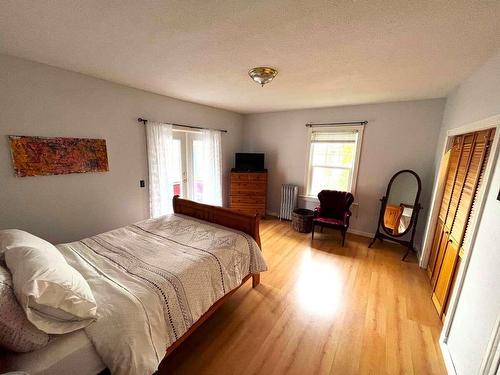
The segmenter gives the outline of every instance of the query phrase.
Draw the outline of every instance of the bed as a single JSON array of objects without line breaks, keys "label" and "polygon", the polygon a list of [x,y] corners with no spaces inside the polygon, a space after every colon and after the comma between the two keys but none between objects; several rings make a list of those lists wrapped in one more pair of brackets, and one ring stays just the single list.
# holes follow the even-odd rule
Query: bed
[{"label": "bed", "polygon": [[45,348],[29,353],[3,355],[7,370],[25,370],[33,374],[45,374],[70,373],[74,375],[95,374],[107,367],[114,374],[152,374],[162,359],[171,353],[235,291],[251,277],[253,288],[259,284],[260,273],[268,269],[260,252],[259,217],[181,199],[176,196],[173,200],[174,214],[144,221],[72,243],[56,245],[69,264],[78,270],[89,283],[97,303],[98,320],[81,330],[53,338]]},{"label": "bed", "polygon": [[63,335],[54,336],[47,346],[36,351],[25,353],[13,353],[5,354],[6,371],[10,371],[21,370],[33,375],[55,375],[60,374],[83,375],[96,375],[106,369],[106,365],[104,364],[89,338],[83,329]]}]

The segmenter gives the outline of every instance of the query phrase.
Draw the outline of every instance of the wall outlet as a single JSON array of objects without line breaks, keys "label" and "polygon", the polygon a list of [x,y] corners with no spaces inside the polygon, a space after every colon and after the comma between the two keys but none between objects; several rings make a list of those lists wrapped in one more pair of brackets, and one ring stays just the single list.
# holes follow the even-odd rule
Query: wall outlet
[{"label": "wall outlet", "polygon": [[145,187],[145,180],[140,180],[140,187],[143,188]]}]

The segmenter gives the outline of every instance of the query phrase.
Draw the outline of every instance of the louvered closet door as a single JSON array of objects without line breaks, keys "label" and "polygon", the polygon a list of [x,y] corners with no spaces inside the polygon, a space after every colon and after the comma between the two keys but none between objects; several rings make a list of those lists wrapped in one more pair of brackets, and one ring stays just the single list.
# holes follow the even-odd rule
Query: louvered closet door
[{"label": "louvered closet door", "polygon": [[447,192],[448,186],[446,187],[445,196],[448,201],[447,207],[442,206],[442,212],[439,214],[443,221],[443,232],[438,250],[436,262],[431,279],[432,288],[435,288],[439,276],[442,268],[447,247],[449,243],[449,237],[455,216],[468,167],[472,148],[475,137],[474,133],[461,136],[460,139],[457,164],[454,168],[454,175],[449,177],[449,181],[452,181],[449,193]]},{"label": "louvered closet door", "polygon": [[463,240],[472,205],[475,197],[482,168],[486,158],[486,151],[489,146],[489,142],[491,131],[489,130],[466,135],[464,137],[463,148],[457,172],[447,217],[444,224],[445,234],[448,234],[446,245],[442,243],[441,248],[445,249],[440,269],[437,275],[432,298],[438,312],[441,316],[445,309],[449,296],[454,275],[456,271],[459,254],[459,250]]},{"label": "louvered closet door", "polygon": [[443,228],[445,219],[447,213],[457,167],[460,155],[462,138],[457,136],[451,149],[447,151],[443,157],[440,168],[439,177],[440,182],[444,179],[445,186],[439,213],[433,239],[427,270],[429,278],[432,278],[440,246],[443,233]]},{"label": "louvered closet door", "polygon": [[449,211],[450,201],[451,201],[455,185],[455,181],[462,152],[464,137],[458,136],[454,138],[452,149],[450,152],[447,175],[440,209],[439,213],[437,226],[435,231],[428,268],[428,272],[433,287],[434,287],[444,255],[444,251],[448,240],[449,229],[445,229],[444,227]]},{"label": "louvered closet door", "polygon": [[476,137],[475,133],[464,135],[461,154],[454,185],[444,227],[449,230],[451,229],[454,223],[460,200],[468,171],[473,148]]},{"label": "louvered closet door", "polygon": [[472,233],[471,224],[472,218],[477,217],[478,203],[478,194],[481,188],[484,183],[484,177],[486,169],[487,164],[491,150],[491,146],[495,135],[495,129],[491,129],[489,134],[489,138],[485,152],[484,160],[482,164],[479,179],[474,195],[472,205],[466,227],[463,241],[460,249],[459,256],[462,259],[465,252],[469,247],[471,240],[471,231]]}]

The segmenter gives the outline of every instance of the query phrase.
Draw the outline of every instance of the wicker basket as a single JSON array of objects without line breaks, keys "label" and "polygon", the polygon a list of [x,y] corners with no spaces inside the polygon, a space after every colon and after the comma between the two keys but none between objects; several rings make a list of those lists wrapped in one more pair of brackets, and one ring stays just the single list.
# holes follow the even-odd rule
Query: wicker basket
[{"label": "wicker basket", "polygon": [[292,224],[294,229],[299,232],[304,233],[310,233],[312,229],[312,222],[314,215],[314,211],[306,209],[300,208],[294,210],[292,214]]}]

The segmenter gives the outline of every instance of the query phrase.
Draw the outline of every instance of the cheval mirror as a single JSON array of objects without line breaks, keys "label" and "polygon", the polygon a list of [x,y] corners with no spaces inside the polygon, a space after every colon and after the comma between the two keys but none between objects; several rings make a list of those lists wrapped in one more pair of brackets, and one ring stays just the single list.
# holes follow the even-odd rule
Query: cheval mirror
[{"label": "cheval mirror", "polygon": [[402,258],[403,262],[411,251],[415,251],[414,246],[414,238],[419,212],[421,208],[419,201],[421,190],[421,181],[418,175],[412,170],[400,170],[390,179],[385,196],[381,200],[381,205],[377,229],[374,237],[368,247],[370,248],[378,238],[381,242],[385,239],[396,242],[406,247],[408,249]]}]

